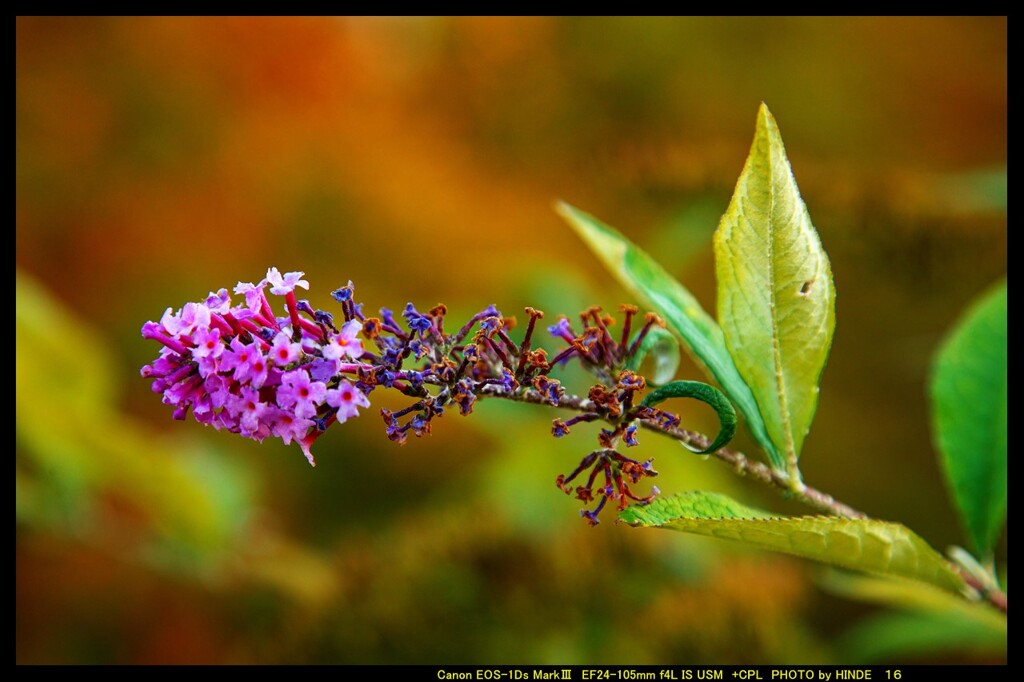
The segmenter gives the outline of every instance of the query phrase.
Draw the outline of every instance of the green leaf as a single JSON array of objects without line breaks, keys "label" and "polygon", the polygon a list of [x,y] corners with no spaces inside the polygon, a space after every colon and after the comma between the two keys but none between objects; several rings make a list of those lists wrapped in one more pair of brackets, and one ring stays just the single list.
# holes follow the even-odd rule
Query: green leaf
[{"label": "green leaf", "polygon": [[733,407],[724,394],[712,386],[701,382],[677,380],[669,383],[649,393],[641,403],[645,406],[653,406],[665,400],[672,398],[694,398],[707,404],[714,409],[719,419],[720,425],[719,433],[711,444],[706,448],[701,450],[695,449],[685,443],[681,444],[693,452],[699,454],[705,454],[715,452],[725,446],[732,438],[735,433],[737,422],[737,416]]},{"label": "green leaf", "polygon": [[1005,280],[972,305],[943,344],[936,357],[931,386],[934,430],[942,465],[973,547],[981,555],[988,556],[1000,534],[1006,514],[1007,490],[1007,293]]},{"label": "green leaf", "polygon": [[653,367],[651,372],[645,375],[649,385],[656,386],[665,384],[672,380],[678,369],[680,362],[680,350],[678,341],[672,333],[660,327],[655,326],[651,328],[644,338],[636,352],[626,363],[626,368],[639,373],[644,360],[649,357],[653,359]]},{"label": "green leaf", "polygon": [[740,411],[755,439],[764,450],[772,466],[778,469],[785,468],[785,460],[769,436],[752,392],[741,376],[726,346],[725,338],[716,321],[706,313],[693,295],[650,256],[612,228],[593,217],[563,202],[558,202],[557,210],[631,294],[661,314],[670,328],[678,334],[696,361],[706,369]]},{"label": "green leaf", "polygon": [[1007,647],[1006,632],[966,619],[955,613],[885,613],[863,621],[840,637],[837,644],[844,662],[851,664],[865,664],[893,661],[905,662],[909,657],[932,658],[936,656],[947,659],[952,651],[983,657],[1005,656]]},{"label": "green leaf", "polygon": [[1006,616],[988,603],[968,600],[927,583],[890,576],[869,575],[830,570],[819,576],[819,585],[828,591],[843,597],[905,611],[951,614],[961,620],[972,620],[987,629],[1000,632],[1005,639],[1007,623]]},{"label": "green leaf", "polygon": [[921,580],[955,592],[963,590],[963,581],[951,564],[914,533],[900,524],[881,521],[820,516],[808,517],[778,517],[747,507],[724,495],[705,492],[692,492],[659,499],[646,506],[631,506],[619,513],[620,518],[633,526],[657,527],[737,541],[854,570]]},{"label": "green leaf", "polygon": [[761,105],[753,144],[728,208],[722,218],[714,239],[718,288],[718,315],[729,351],[740,374],[753,393],[771,439],[786,458],[787,469],[794,483],[798,478],[797,460],[816,409],[819,378],[827,359],[835,326],[834,290],[830,264],[799,193],[776,123],[765,105]]},{"label": "green leaf", "polygon": [[926,583],[896,578],[861,575],[832,571],[821,576],[819,583],[824,589],[847,598],[881,605],[904,613],[885,613],[859,623],[841,637],[838,644],[844,661],[867,663],[896,658],[903,660],[912,655],[922,656],[950,650],[1003,656],[1006,649],[1007,625],[1006,616],[985,603],[969,601]]}]

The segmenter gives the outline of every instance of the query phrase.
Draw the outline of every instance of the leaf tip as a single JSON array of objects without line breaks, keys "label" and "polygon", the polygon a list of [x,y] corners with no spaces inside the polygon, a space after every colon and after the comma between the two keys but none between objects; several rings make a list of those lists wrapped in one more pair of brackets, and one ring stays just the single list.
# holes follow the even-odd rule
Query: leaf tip
[{"label": "leaf tip", "polygon": [[770,135],[778,135],[779,133],[777,124],[774,117],[765,103],[762,101],[759,108],[756,128],[758,133],[766,133]]},{"label": "leaf tip", "polygon": [[561,199],[556,199],[553,203],[553,207],[556,213],[568,220],[573,219],[578,211],[574,206]]},{"label": "leaf tip", "polygon": [[555,211],[586,243],[590,244],[593,237],[593,229],[586,219],[586,214],[563,200],[559,199],[554,202],[553,207]]}]

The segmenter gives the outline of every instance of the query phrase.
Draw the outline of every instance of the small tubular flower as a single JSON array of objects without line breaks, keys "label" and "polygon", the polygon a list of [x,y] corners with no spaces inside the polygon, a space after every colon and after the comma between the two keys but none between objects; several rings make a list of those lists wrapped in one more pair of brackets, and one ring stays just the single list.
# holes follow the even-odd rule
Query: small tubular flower
[{"label": "small tubular flower", "polygon": [[[147,322],[142,328],[142,336],[163,345],[156,360],[142,368],[141,375],[152,380],[153,391],[161,394],[164,403],[174,408],[173,417],[184,420],[190,410],[200,423],[260,441],[273,435],[286,443],[297,442],[311,464],[316,464],[309,448],[324,426],[359,415],[356,408],[370,406],[365,393],[343,377],[345,372],[355,376],[372,367],[340,361],[357,359],[363,352],[358,335],[363,322],[350,319],[336,335],[328,330],[329,315],[295,303],[293,289],[309,287],[301,272],[282,273],[271,267],[265,279],[257,284],[239,282],[233,292],[244,296],[244,304],[234,306],[226,287],[210,294],[203,302],[188,302],[179,309],[168,308],[158,322]],[[283,309],[275,313],[263,290],[269,286],[270,295],[285,297]],[[290,326],[282,331],[280,321]]]}]

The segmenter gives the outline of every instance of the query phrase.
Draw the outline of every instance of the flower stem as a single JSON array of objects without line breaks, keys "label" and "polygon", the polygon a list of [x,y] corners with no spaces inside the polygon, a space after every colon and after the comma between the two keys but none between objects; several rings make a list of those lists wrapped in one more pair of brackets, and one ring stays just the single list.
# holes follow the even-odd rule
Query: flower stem
[{"label": "flower stem", "polygon": [[[792,490],[787,472],[773,469],[762,463],[750,459],[742,453],[724,447],[710,455],[725,462],[739,474],[768,485],[820,511],[843,518],[860,519],[868,518],[867,514],[835,499],[830,495],[804,484],[797,493]],[[677,427],[665,427],[644,420],[642,427],[655,431],[686,444],[702,449],[707,448],[711,441],[706,435]],[[490,385],[481,390],[481,397],[493,397],[535,404],[548,404],[539,392],[532,390],[513,392],[506,391],[499,386]],[[589,399],[567,395],[560,399],[558,406],[580,412],[601,412],[601,408]]]}]

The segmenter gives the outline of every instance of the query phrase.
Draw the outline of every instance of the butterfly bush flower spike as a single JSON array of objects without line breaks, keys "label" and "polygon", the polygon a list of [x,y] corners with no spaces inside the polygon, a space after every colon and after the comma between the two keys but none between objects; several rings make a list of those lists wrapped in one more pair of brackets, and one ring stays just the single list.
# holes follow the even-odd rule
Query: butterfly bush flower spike
[{"label": "butterfly bush flower spike", "polygon": [[[637,426],[645,421],[662,429],[678,424],[678,416],[642,405],[637,396],[647,388],[643,377],[625,368],[648,330],[661,320],[650,314],[637,334],[630,334],[635,306],[624,306],[625,321],[619,340],[609,332],[616,321],[594,306],[581,313],[582,332],[578,334],[564,315],[547,328],[556,343],[564,344],[549,361],[547,348],[533,348],[534,328],[545,313],[526,307],[527,327],[519,343],[510,336],[517,322],[490,305],[460,325],[445,325],[448,308],[441,303],[423,313],[410,301],[397,317],[386,307],[376,316],[363,315],[363,305],[355,301],[352,281],[330,293],[341,314],[314,309],[309,301],[296,299],[296,289],[310,289],[303,272],[282,272],[271,266],[261,282],[237,282],[232,295],[224,287],[178,309],[168,308],[158,322],[146,322],[141,335],[161,345],[157,358],[140,370],[179,420],[191,413],[199,423],[258,441],[278,437],[284,444],[296,443],[313,466],[312,446],[330,427],[358,417],[376,390],[396,391],[411,401],[398,411],[380,409],[387,437],[398,444],[431,434],[433,422],[451,411],[467,417],[481,398],[502,398],[579,411],[574,417],[553,420],[552,435],[565,438],[574,425],[598,420],[611,427],[598,430],[599,449],[590,452],[572,473],[557,477],[558,487],[587,505],[579,515],[592,526],[609,501],[620,509],[632,502],[648,503],[658,492],[640,497],[630,487],[655,474],[650,461],[641,462],[618,453],[618,445],[637,446]],[[584,398],[568,395],[559,380],[549,376],[552,369],[571,361],[578,362],[598,379]],[[579,477],[585,481],[573,488],[570,484]]]},{"label": "butterfly bush flower spike", "polygon": [[[328,391],[343,386],[351,404],[366,407],[369,403],[361,390],[342,378],[336,337],[341,337],[350,349],[343,356],[351,360],[362,355],[361,343],[355,336],[362,324],[348,325],[340,335],[327,336],[314,313],[312,321],[301,316],[294,294],[295,287],[309,288],[301,272],[280,273],[276,268],[270,268],[265,279],[257,284],[239,282],[233,291],[242,298],[235,306],[226,287],[210,294],[203,302],[187,302],[177,311],[170,307],[158,322],[147,322],[142,329],[142,335],[163,345],[158,359],[142,368],[142,376],[153,379],[153,388],[174,411],[175,418],[184,419],[191,410],[198,422],[259,441],[276,436],[286,443],[297,442],[314,465],[309,447],[319,434],[318,425],[325,425],[339,409],[328,401]],[[267,286],[272,297],[284,296],[283,312],[292,329],[283,329],[266,294]],[[346,408],[345,419],[355,414],[354,409]]]}]

